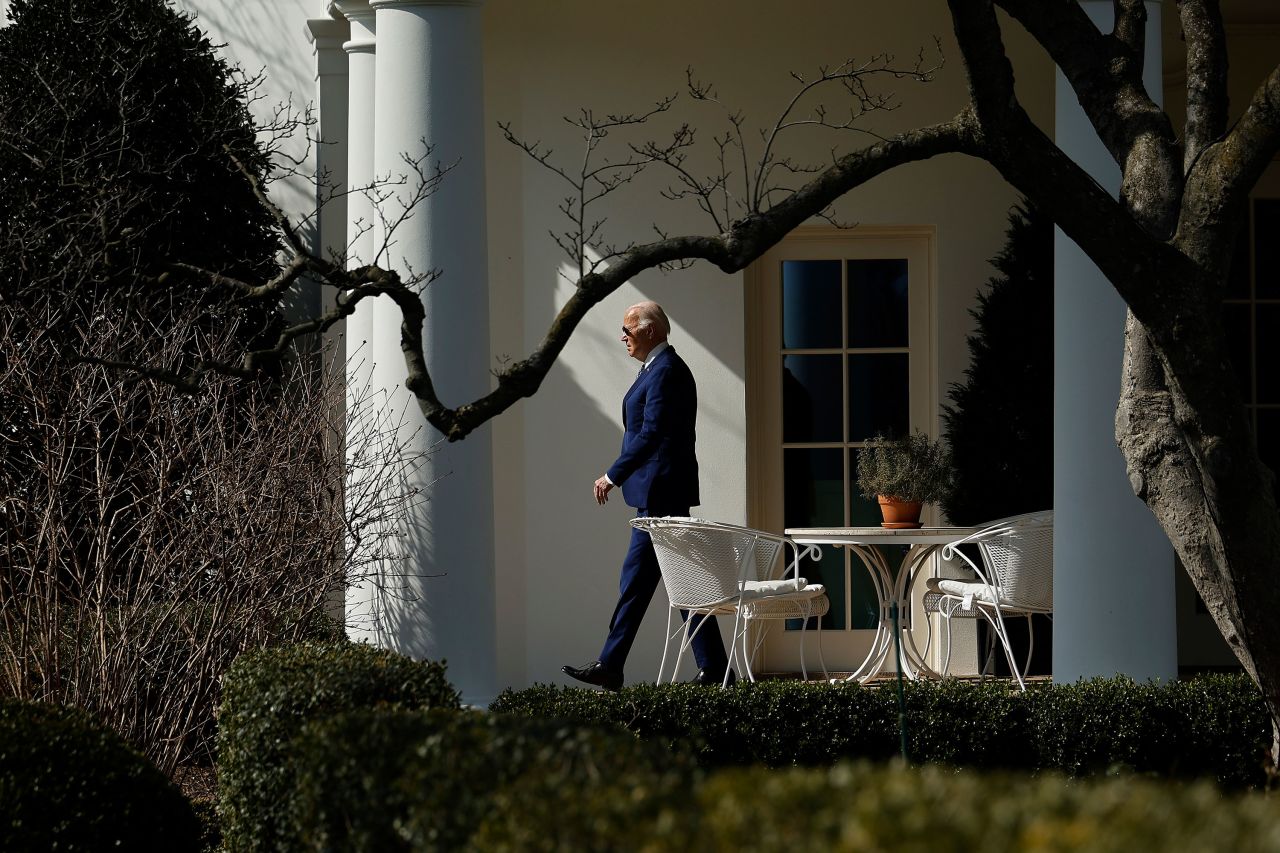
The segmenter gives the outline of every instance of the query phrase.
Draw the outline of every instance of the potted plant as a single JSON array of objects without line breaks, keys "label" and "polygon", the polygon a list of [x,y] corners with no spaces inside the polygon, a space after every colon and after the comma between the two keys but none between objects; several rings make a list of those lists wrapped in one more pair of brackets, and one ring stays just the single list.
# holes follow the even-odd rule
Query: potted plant
[{"label": "potted plant", "polygon": [[922,504],[942,501],[952,484],[952,468],[949,451],[943,442],[933,440],[919,431],[894,439],[878,436],[867,441],[859,456],[857,471],[857,483],[863,495],[880,503],[885,528],[914,528],[922,526],[919,520]]}]

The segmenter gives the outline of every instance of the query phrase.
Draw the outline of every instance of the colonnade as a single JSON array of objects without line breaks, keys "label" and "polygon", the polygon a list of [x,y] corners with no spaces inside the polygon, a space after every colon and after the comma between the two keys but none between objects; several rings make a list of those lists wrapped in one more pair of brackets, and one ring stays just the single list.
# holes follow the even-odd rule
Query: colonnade
[{"label": "colonnade", "polygon": [[[346,247],[349,267],[374,262],[404,275],[439,270],[440,276],[423,289],[425,357],[438,395],[449,406],[480,397],[490,388],[480,0],[332,0],[329,18],[309,22],[318,55],[322,132],[319,171],[345,191],[344,207],[322,210],[319,238],[323,247]],[[396,442],[413,460],[394,487],[408,497],[407,517],[381,545],[390,552],[373,575],[347,593],[346,609],[349,634],[418,658],[447,659],[450,677],[468,703],[484,704],[496,694],[492,452],[489,428],[481,428],[461,442],[448,443],[425,419],[406,388],[400,312],[388,298],[364,299],[345,326],[350,411],[366,418],[391,418],[396,424]],[[400,214],[437,167],[448,170],[444,180],[403,219]],[[376,459],[349,460],[356,477]],[[373,398],[362,406],[351,405],[351,394]],[[323,71],[345,65],[345,80]]]}]

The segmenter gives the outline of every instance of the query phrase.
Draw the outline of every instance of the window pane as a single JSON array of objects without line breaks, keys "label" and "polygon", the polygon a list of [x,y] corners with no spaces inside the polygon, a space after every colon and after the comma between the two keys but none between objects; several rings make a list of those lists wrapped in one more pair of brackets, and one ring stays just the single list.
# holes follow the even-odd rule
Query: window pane
[{"label": "window pane", "polygon": [[[789,448],[783,450],[784,472],[784,527],[838,527],[844,524],[844,482],[843,448],[807,449]],[[844,613],[845,559],[842,549],[824,547],[820,564],[815,565],[810,561],[802,566],[802,575],[812,581],[826,585],[832,608],[823,620],[823,628],[843,629],[847,621]],[[800,628],[800,620],[790,620],[787,627]]]},{"label": "window pane", "polygon": [[906,259],[848,260],[848,284],[849,290],[848,311],[849,347],[908,347],[908,275]]},{"label": "window pane", "polygon": [[842,346],[841,311],[841,273],[840,262],[836,260],[818,260],[814,261],[786,261],[782,263],[783,325],[782,348],[837,348]]},{"label": "window pane", "polygon": [[857,527],[868,527],[879,526],[882,521],[882,514],[877,501],[862,496],[857,484],[857,466],[862,451],[858,449],[851,449],[849,506],[850,510],[850,525]]},{"label": "window pane", "polygon": [[1250,402],[1252,393],[1251,368],[1250,306],[1246,304],[1230,303],[1222,306],[1222,319],[1228,357],[1234,371],[1242,398],[1246,403]]},{"label": "window pane", "polygon": [[878,435],[897,436],[906,434],[909,426],[909,355],[905,353],[849,355],[849,407],[850,441],[861,441]]},{"label": "window pane", "polygon": [[1257,327],[1256,332],[1256,362],[1257,402],[1261,404],[1271,404],[1280,403],[1280,336],[1280,305],[1272,304],[1259,304],[1255,306]]},{"label": "window pane", "polygon": [[1280,298],[1280,199],[1257,199],[1254,203],[1255,283],[1257,298]]},{"label": "window pane", "polygon": [[1263,463],[1276,475],[1273,485],[1277,498],[1280,498],[1280,409],[1258,409],[1257,414],[1257,442],[1259,453]]},{"label": "window pane", "polygon": [[839,448],[805,449],[800,448],[789,448],[783,450],[784,470],[784,527],[821,527],[842,526],[844,517],[843,493],[844,489],[843,450]]},{"label": "window pane", "polygon": [[843,404],[843,381],[841,355],[791,355],[783,357],[783,442],[834,442],[843,440],[842,408]]},{"label": "window pane", "polygon": [[855,630],[875,629],[879,621],[879,601],[876,594],[875,586],[868,571],[858,556],[850,551],[849,557],[850,561],[850,602],[849,627]]}]

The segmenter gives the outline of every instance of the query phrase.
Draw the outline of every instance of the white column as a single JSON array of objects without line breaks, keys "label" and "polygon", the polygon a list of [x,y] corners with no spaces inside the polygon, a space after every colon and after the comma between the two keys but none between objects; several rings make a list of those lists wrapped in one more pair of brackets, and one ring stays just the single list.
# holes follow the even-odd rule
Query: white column
[{"label": "white column", "polygon": [[342,191],[347,187],[348,159],[348,61],[344,46],[350,33],[347,22],[332,18],[320,18],[307,20],[307,33],[316,51],[316,99],[319,115],[318,131],[321,143],[316,150],[317,172],[321,179],[318,183],[316,203],[320,212],[318,229],[312,249],[327,258],[333,252],[341,252],[346,244],[347,199]]},{"label": "white column", "polygon": [[[349,23],[349,37],[342,46],[348,58],[347,161],[345,171],[347,195],[343,231],[348,269],[375,261],[374,215],[371,197],[361,190],[370,187],[374,177],[375,15],[367,0],[335,0],[333,7]],[[371,342],[375,300],[369,299],[360,303],[345,324],[345,354],[347,366],[348,411],[347,508],[349,516],[365,512],[370,472],[381,464],[379,448],[357,438],[377,427],[369,421],[383,411],[376,394],[371,402]],[[370,576],[348,588],[346,600],[346,620],[348,635],[355,640],[376,640],[382,579]]]},{"label": "white column", "polygon": [[[348,118],[348,188],[354,191],[371,185],[374,174],[374,154],[375,48],[375,17],[368,0],[336,0],[334,7],[344,15],[350,26],[350,38],[343,44],[348,60],[349,97]],[[353,192],[348,201],[347,235],[349,266],[357,266],[374,260],[373,212],[371,199],[363,193]],[[357,343],[367,338],[367,322],[361,334]],[[367,309],[373,303],[363,303],[361,309]],[[350,318],[359,325],[357,316]]]},{"label": "white column", "polygon": [[[1149,510],[1132,492],[1114,433],[1114,419],[1119,397],[1126,306],[1103,275],[1060,229],[1055,236],[1054,501],[1055,506],[1053,679],[1062,684],[1093,676],[1127,675],[1139,680],[1177,677],[1173,550]],[[1114,195],[1119,194],[1120,170],[1097,137],[1060,69],[1057,73],[1055,121],[1057,145]],[[1160,2],[1148,2],[1144,83],[1157,104],[1162,100]],[[1104,33],[1113,27],[1111,0],[1086,0],[1081,5]]]},{"label": "white column", "polygon": [[[481,5],[480,0],[373,0],[378,38],[375,150],[375,170],[380,177],[404,175],[404,155],[421,156],[425,142],[435,146],[429,164],[454,165],[437,192],[394,232],[388,262],[403,273],[439,269],[444,274],[424,291],[426,360],[441,400],[455,406],[486,393],[490,389],[484,159]],[[425,465],[411,477],[423,496],[405,543],[411,600],[391,602],[388,627],[395,647],[413,656],[449,660],[449,677],[469,703],[486,703],[496,694],[496,665],[491,431],[485,426],[461,442],[443,443],[438,432],[428,426],[402,387],[404,367],[399,348],[400,314],[389,301],[379,300],[374,317],[375,380],[397,385],[392,405],[406,407],[414,447],[429,455]],[[386,212],[396,214],[399,206],[391,199]]]},{"label": "white column", "polygon": [[[318,108],[318,128],[321,144],[316,147],[316,193],[317,225],[310,250],[326,258],[342,252],[346,246],[347,129],[348,91],[347,58],[343,46],[349,35],[347,21],[327,17],[307,20],[307,33],[314,46],[316,55],[316,81],[315,102]],[[343,348],[342,323],[325,333],[321,356],[324,368],[335,372],[334,380],[341,378],[342,363],[334,361],[334,353],[341,357]],[[304,308],[305,316],[316,316],[329,305],[333,294],[312,283],[308,291],[315,294]],[[329,614],[339,620],[345,619],[345,603],[342,588],[335,588],[330,597]]]}]

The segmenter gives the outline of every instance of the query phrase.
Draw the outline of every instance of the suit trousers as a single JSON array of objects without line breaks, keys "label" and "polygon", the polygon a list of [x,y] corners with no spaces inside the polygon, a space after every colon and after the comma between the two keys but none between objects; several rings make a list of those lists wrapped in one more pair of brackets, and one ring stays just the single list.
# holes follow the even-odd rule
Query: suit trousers
[{"label": "suit trousers", "polygon": [[[633,528],[629,549],[622,565],[619,600],[610,621],[609,632],[599,659],[601,663],[619,673],[623,672],[626,659],[661,576],[655,551],[649,533]],[[695,634],[691,644],[698,667],[716,675],[722,674],[729,663],[715,617],[696,615],[688,621],[688,631]],[[689,516],[690,507],[661,509],[644,508],[637,510],[637,517],[656,516]],[[699,630],[703,620],[709,624]],[[687,612],[682,611],[682,617],[687,618]]]}]

